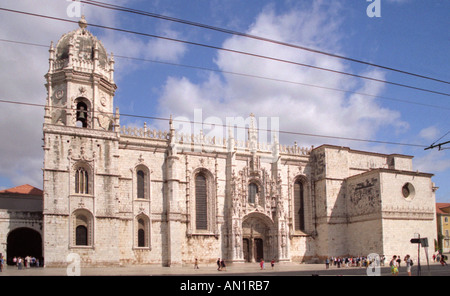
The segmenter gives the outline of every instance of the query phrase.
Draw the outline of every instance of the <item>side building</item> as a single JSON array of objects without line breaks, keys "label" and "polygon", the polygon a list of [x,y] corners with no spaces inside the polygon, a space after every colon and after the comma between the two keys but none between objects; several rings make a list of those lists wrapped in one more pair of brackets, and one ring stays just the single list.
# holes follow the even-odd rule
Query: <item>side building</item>
[{"label": "side building", "polygon": [[0,253],[6,260],[6,264],[12,265],[14,257],[20,257],[24,258],[28,256],[33,257],[43,263],[43,216],[42,212],[43,208],[43,191],[30,185],[26,184],[0,191]]},{"label": "side building", "polygon": [[450,203],[436,203],[437,225],[437,229],[438,237],[437,235],[438,243],[438,249],[443,253],[450,253],[450,222],[449,224],[450,216]]}]

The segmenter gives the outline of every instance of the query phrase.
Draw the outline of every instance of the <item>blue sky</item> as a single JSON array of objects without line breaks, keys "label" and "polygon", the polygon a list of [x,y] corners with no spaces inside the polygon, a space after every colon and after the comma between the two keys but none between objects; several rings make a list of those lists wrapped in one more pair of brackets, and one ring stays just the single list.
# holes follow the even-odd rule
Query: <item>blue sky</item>
[{"label": "blue sky", "polygon": [[[279,117],[280,130],[388,142],[430,145],[450,130],[450,97],[368,80],[196,46],[88,27],[103,43],[108,51],[116,55],[149,60],[145,62],[116,57],[115,77],[118,88],[114,102],[122,114],[167,117],[171,115],[193,119],[194,108],[202,108],[203,119],[213,116],[223,120],[230,115],[246,117],[252,112],[258,117]],[[380,0],[381,17],[369,17],[365,10],[372,3],[364,0],[304,1],[238,1],[234,0],[220,1],[152,1],[125,0],[107,2],[137,9],[278,40],[414,73],[449,81],[450,23],[448,16],[450,1]],[[186,25],[82,4],[82,11],[89,23],[104,25],[269,56],[446,93],[450,93],[450,85],[318,54]],[[5,188],[26,183],[42,188],[42,133],[43,111],[38,108],[3,104],[0,110],[1,136],[6,140],[0,146],[3,156],[0,160],[0,187]],[[0,45],[1,82],[0,98],[43,104],[45,98],[44,75],[48,68],[48,50],[42,47],[20,45],[2,41]],[[421,147],[280,134],[280,141],[290,145],[295,141],[301,146],[335,144],[375,152],[413,155],[414,170],[436,174],[432,179],[440,189],[436,193],[437,202],[450,202],[450,150],[426,150]],[[0,11],[0,39],[49,45],[51,41],[57,42],[61,35],[76,28],[77,25]],[[22,0],[4,0],[0,7],[76,20],[68,15],[69,1],[61,0],[30,1]],[[142,126],[143,122],[167,130],[167,123],[123,116],[121,124]],[[275,79],[319,86],[315,87],[230,74],[229,72],[261,76]],[[215,72],[185,67],[180,65],[208,68]],[[449,134],[438,142],[450,140]],[[347,91],[327,90],[323,87]]]}]

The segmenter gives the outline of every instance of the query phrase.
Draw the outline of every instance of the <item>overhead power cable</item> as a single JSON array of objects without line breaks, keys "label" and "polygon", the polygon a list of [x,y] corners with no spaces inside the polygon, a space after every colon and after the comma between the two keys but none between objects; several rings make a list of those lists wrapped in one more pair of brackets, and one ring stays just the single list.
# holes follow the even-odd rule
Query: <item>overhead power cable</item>
[{"label": "overhead power cable", "polygon": [[440,138],[433,142],[433,144],[434,144],[442,139],[449,134],[450,134],[450,130],[442,136]]},{"label": "overhead power cable", "polygon": [[[294,81],[287,80],[270,77],[238,72],[228,71],[192,65],[188,65],[184,64],[160,61],[142,58],[125,56],[116,53],[113,57],[129,60],[133,60],[154,63],[173,66],[200,70],[220,73],[265,80],[282,83],[285,83],[303,86],[316,88],[333,91],[358,95],[375,98],[407,104],[418,105],[418,106],[434,108],[442,110],[450,110],[450,107],[441,106],[410,101],[402,99],[364,93],[356,91],[334,88],[321,85],[311,84]],[[0,42],[4,42],[16,44],[34,46],[39,47],[48,48],[48,45],[27,42],[5,39],[0,39]]]},{"label": "overhead power cable", "polygon": [[[338,136],[326,135],[315,134],[311,133],[297,132],[278,130],[277,132],[281,134],[297,135],[310,137],[321,138],[361,142],[392,145],[403,146],[417,147],[422,148],[427,148],[427,146],[419,144],[397,142],[376,140],[355,138]],[[171,121],[184,123],[197,124],[204,125],[204,122],[199,122],[188,120],[174,119],[162,117],[151,116],[131,114],[120,113],[120,116],[154,120]],[[0,103],[12,104],[28,106],[45,108],[47,105],[33,103],[10,100],[0,99]],[[75,109],[67,107],[52,106],[52,108],[55,108],[67,110],[75,110]],[[112,112],[99,111],[95,111],[95,113],[98,113],[110,115],[116,115]],[[274,130],[269,129],[256,128],[257,131],[272,132]],[[227,128],[230,126],[223,124],[213,124],[216,126]],[[249,127],[236,126],[234,127],[242,129],[246,129]]]},{"label": "overhead power cable", "polygon": [[448,141],[436,144],[436,142],[440,141],[442,139],[449,134],[450,134],[450,131],[449,131],[446,133],[438,139],[431,144],[430,146],[425,148],[424,150],[427,150],[437,148],[440,150],[438,151],[443,150],[450,149],[450,148],[442,148],[442,146],[450,143],[450,141]]},{"label": "overhead power cable", "polygon": [[439,143],[437,144],[433,144],[425,148],[424,150],[435,149],[433,148],[438,148],[439,151],[443,150],[450,149],[450,148],[443,148],[442,146],[450,143],[450,141],[446,141],[446,142]]},{"label": "overhead power cable", "polygon": [[[397,86],[445,96],[450,96],[450,94],[442,92],[399,83],[389,81],[366,76],[339,71],[327,68],[310,65],[282,59],[236,50],[224,48],[221,47],[183,40],[146,33],[100,25],[94,24],[89,24],[90,26],[105,29],[126,33],[155,38],[192,45],[239,54],[268,60],[290,64],[329,72],[337,74],[345,75],[368,80]],[[44,15],[9,9],[4,8],[0,8],[0,10],[16,13],[32,16],[61,21],[73,23],[79,23],[76,21]]]},{"label": "overhead power cable", "polygon": [[311,48],[281,41],[255,35],[236,31],[219,27],[177,18],[145,11],[122,6],[106,3],[100,1],[86,0],[80,0],[82,3],[112,10],[126,12],[169,21],[216,31],[224,33],[253,39],[266,42],[298,49],[332,57],[366,65],[400,73],[421,78],[443,83],[450,84],[450,82],[436,78],[414,73],[407,71],[381,65],[357,59],[331,53]]}]

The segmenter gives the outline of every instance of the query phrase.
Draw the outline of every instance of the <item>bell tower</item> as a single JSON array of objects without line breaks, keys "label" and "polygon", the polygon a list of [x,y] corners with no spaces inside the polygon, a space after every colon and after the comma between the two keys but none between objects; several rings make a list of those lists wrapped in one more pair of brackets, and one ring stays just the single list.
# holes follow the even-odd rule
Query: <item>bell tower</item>
[{"label": "bell tower", "polygon": [[44,254],[47,266],[59,266],[67,264],[67,256],[72,253],[79,253],[81,260],[95,260],[105,262],[119,252],[119,244],[110,242],[118,242],[116,227],[119,227],[118,199],[119,177],[118,173],[119,145],[119,114],[113,114],[113,98],[117,88],[114,82],[114,58],[107,54],[103,45],[87,28],[87,21],[82,17],[79,23],[79,28],[63,35],[55,45],[52,41],[49,51],[49,69],[45,76],[47,92],[43,129],[44,139],[44,162],[43,175],[44,207],[43,211],[44,221]]},{"label": "bell tower", "polygon": [[114,82],[114,59],[112,54],[108,56],[104,47],[100,41],[87,30],[87,23],[83,15],[79,23],[79,28],[62,36],[56,45],[51,44],[49,51],[49,70],[45,76],[47,81],[46,86],[48,95],[46,100],[45,117],[45,123],[49,124],[92,129],[99,129],[109,131],[113,129],[113,97],[117,88]]}]

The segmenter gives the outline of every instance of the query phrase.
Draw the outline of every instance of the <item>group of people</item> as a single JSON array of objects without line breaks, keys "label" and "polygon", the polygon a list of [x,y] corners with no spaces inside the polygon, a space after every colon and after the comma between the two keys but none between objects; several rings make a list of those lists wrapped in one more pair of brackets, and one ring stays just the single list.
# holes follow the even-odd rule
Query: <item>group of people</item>
[{"label": "group of people", "polygon": [[[391,273],[393,276],[397,276],[399,273],[399,269],[402,261],[400,256],[394,255],[389,264],[389,265],[391,269]],[[403,261],[405,261],[406,265],[406,271],[410,277],[411,275],[411,269],[414,263],[409,254],[404,257]]]},{"label": "group of people", "polygon": [[[218,258],[217,263],[217,268],[218,266],[217,270],[220,271],[225,270],[226,272],[226,265],[224,259],[222,259]],[[194,269],[199,269],[199,267],[198,258],[195,258],[194,265]]]},{"label": "group of people", "polygon": [[24,268],[29,268],[32,266],[38,267],[40,266],[40,262],[39,259],[29,256],[24,257],[26,258],[18,257],[13,257],[13,262],[18,268],[20,270]]},{"label": "group of people", "polygon": [[222,259],[218,258],[217,263],[218,269],[216,270],[221,271],[223,270],[226,271],[226,266],[225,262],[223,258]]},{"label": "group of people", "polygon": [[[330,266],[334,266],[338,268],[341,268],[342,266],[347,267],[367,267],[372,263],[369,259],[369,258],[364,256],[360,256],[358,257],[335,257],[327,258],[325,261],[326,267],[328,270]],[[384,265],[385,258],[384,255],[380,257],[380,262],[379,262],[381,266],[385,266]]]},{"label": "group of people", "polygon": [[[335,257],[327,258],[325,262],[327,270],[329,267],[334,265],[335,267],[340,268],[341,266],[350,267],[361,267],[366,268],[370,266],[373,262],[367,257],[362,256],[358,257]],[[398,275],[400,266],[402,262],[401,256],[394,255],[389,263],[390,269],[391,267],[391,272],[394,276]],[[414,263],[410,256],[411,255],[406,255],[403,260],[406,264],[406,270],[409,276],[411,274],[411,268]],[[376,262],[376,266],[385,266],[385,261],[386,259],[384,255],[383,255],[375,259],[380,261]]]},{"label": "group of people", "polygon": [[439,252],[438,254],[433,254],[433,262],[437,262],[441,263],[442,266],[447,266],[447,261],[446,263],[447,257],[447,256]]},{"label": "group of people", "polygon": [[[260,261],[260,269],[263,270],[265,269],[265,263],[263,258],[261,258]],[[273,270],[275,263],[275,259],[272,259],[271,262],[271,267]]]},{"label": "group of people", "polygon": [[[220,271],[226,271],[226,265],[224,259],[218,258],[216,263],[217,265],[217,270]],[[263,270],[265,269],[265,264],[264,259],[261,259],[259,263],[260,265],[260,269]],[[195,258],[194,265],[194,269],[199,269],[199,267],[198,258]],[[272,259],[271,262],[271,267],[273,270],[275,263],[275,259]]]}]

